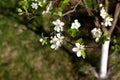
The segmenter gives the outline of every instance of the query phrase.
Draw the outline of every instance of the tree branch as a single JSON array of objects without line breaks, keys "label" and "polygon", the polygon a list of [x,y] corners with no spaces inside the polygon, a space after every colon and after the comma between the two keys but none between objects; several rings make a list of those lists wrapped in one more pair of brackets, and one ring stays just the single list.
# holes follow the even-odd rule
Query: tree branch
[{"label": "tree branch", "polygon": [[110,29],[109,30],[109,35],[111,36],[116,25],[118,20],[118,17],[120,13],[120,3],[117,3],[114,15],[114,20],[112,25]]},{"label": "tree branch", "polygon": [[108,11],[109,5],[109,1],[107,0],[105,0],[105,7],[106,5],[105,9],[107,13]]},{"label": "tree branch", "polygon": [[82,0],[85,7],[87,11],[89,16],[92,16],[93,14],[89,8],[87,4],[86,0]]},{"label": "tree branch", "polygon": [[78,5],[80,4],[81,0],[74,6],[74,8],[73,9],[63,14],[63,16],[67,16],[65,15],[75,12]]},{"label": "tree branch", "polygon": [[116,27],[119,32],[120,32],[120,27],[117,25]]},{"label": "tree branch", "polygon": [[106,26],[101,26],[99,22],[99,19],[96,15],[95,18],[94,23],[96,27],[101,28],[103,28],[101,29],[105,32],[108,32],[107,28],[104,27]]}]

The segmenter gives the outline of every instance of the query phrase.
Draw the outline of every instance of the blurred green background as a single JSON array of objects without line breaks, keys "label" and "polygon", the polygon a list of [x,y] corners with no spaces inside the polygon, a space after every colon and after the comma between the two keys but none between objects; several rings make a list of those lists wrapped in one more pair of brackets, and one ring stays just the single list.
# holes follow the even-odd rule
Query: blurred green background
[{"label": "blurred green background", "polygon": [[[51,50],[49,46],[42,46],[39,41],[41,31],[43,30],[42,25],[43,27],[43,19],[41,16],[35,19],[35,21],[30,22],[23,16],[18,16],[16,9],[18,7],[18,1],[20,0],[0,0],[0,80],[98,80],[94,77],[93,72],[93,66],[94,66],[98,65],[100,61],[99,62],[98,57],[100,57],[100,53],[96,56],[95,56],[100,50],[101,49],[96,49],[98,52],[92,49],[90,49],[87,51],[93,55],[88,55],[88,57],[84,60],[75,56],[71,56],[68,52],[67,50],[61,48],[57,51]],[[112,53],[109,57],[109,66],[108,64],[109,69],[110,76],[108,80],[119,80],[120,78],[120,54],[118,50],[117,52]]]}]

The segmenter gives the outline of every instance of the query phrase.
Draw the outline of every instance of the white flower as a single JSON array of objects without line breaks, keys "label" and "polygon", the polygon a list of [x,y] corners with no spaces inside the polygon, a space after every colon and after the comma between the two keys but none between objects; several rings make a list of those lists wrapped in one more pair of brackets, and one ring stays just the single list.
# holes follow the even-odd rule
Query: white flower
[{"label": "white flower", "polygon": [[102,9],[100,11],[100,15],[104,20],[105,18],[108,14],[105,10],[103,6]]},{"label": "white flower", "polygon": [[81,55],[81,51],[85,49],[84,47],[85,46],[79,43],[75,43],[76,48],[75,46],[72,50],[74,52],[76,52],[77,57],[80,57]]},{"label": "white flower", "polygon": [[109,17],[107,17],[106,16],[104,25],[107,26],[112,26],[112,24],[113,18]]},{"label": "white flower", "polygon": [[91,30],[92,36],[93,34],[93,38],[96,38],[95,41],[98,42],[100,37],[101,37],[102,33],[101,29],[99,28],[95,28]]},{"label": "white flower", "polygon": [[32,2],[31,7],[34,9],[38,9],[38,4],[34,2]]},{"label": "white flower", "polygon": [[48,14],[52,6],[52,1],[50,1],[49,5],[47,7],[46,11]]},{"label": "white flower", "polygon": [[50,43],[52,43],[51,48],[57,50],[60,46],[61,48],[61,44],[63,43],[64,36],[60,36],[62,35],[59,33],[57,33],[56,36],[52,37],[51,38]]},{"label": "white flower", "polygon": [[63,30],[64,22],[61,22],[60,19],[55,20],[57,21],[53,21],[54,26],[55,24],[54,30],[58,32],[64,31]]},{"label": "white flower", "polygon": [[[52,8],[52,1],[50,1],[50,2],[46,8],[46,10],[42,12],[42,14],[46,14],[51,12],[50,11]],[[45,1],[47,0],[43,0]]]},{"label": "white flower", "polygon": [[43,38],[39,38],[41,39],[38,41],[43,42]]},{"label": "white flower", "polygon": [[103,4],[99,4],[99,7],[103,7]]},{"label": "white flower", "polygon": [[79,20],[75,19],[71,26],[71,29],[77,29],[78,31],[78,28],[82,25],[77,21]]}]

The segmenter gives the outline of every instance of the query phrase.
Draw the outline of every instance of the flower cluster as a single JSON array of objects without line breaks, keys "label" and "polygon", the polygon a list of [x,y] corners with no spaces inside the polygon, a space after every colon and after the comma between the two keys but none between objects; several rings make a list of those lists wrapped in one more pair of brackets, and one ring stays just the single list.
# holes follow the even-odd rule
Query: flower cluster
[{"label": "flower cluster", "polygon": [[107,27],[108,26],[112,26],[113,17],[112,19],[106,11],[102,4],[100,4],[100,9],[101,7],[100,14],[100,15],[104,21],[101,23],[103,25]]},{"label": "flower cluster", "polygon": [[100,28],[95,28],[91,30],[91,32],[93,36],[94,39],[95,37],[95,40],[97,43],[102,35],[102,32]]},{"label": "flower cluster", "polygon": [[78,30],[81,25],[78,21],[79,20],[75,19],[71,26],[71,29],[77,29]]},{"label": "flower cluster", "polygon": [[[101,8],[100,13],[101,18],[102,16],[103,22],[101,22],[101,25],[104,25],[105,27],[110,26],[112,26],[113,17],[112,19],[106,11],[102,4],[100,4],[99,7]],[[95,40],[97,43],[102,35],[102,32],[100,28],[93,28],[95,29],[91,30],[91,32],[93,36],[94,39],[95,37]]]},{"label": "flower cluster", "polygon": [[57,32],[56,35],[52,36],[50,41],[51,45],[52,43],[51,48],[56,50],[57,48],[58,50],[59,46],[60,48],[63,42],[64,36],[63,37],[61,32],[63,31],[64,22],[61,22],[60,19],[56,19],[58,20],[51,22],[55,25],[54,30]]},{"label": "flower cluster", "polygon": [[64,36],[63,36],[59,33],[55,34],[57,35],[51,37],[50,43],[52,43],[51,48],[57,50],[60,46],[61,48],[61,44],[63,43]]},{"label": "flower cluster", "polygon": [[[40,12],[42,11],[42,13],[41,14],[43,15],[49,13],[54,15],[58,14],[60,17],[66,16],[67,14],[69,14],[69,11],[68,12],[64,11],[64,7],[66,7],[66,5],[69,3],[69,0],[63,0],[63,1],[60,1],[60,6],[55,6],[56,5],[56,1],[55,0],[25,0],[21,2],[25,2],[25,1],[28,1],[28,3],[27,4],[25,3],[24,5],[23,3],[21,5],[23,4],[23,6],[22,6],[24,8],[27,5],[27,8],[25,8],[25,10],[22,11],[22,9],[20,9],[18,10],[20,12],[20,14],[23,14],[24,12],[23,11],[25,11],[25,10],[29,9],[28,12],[30,11],[30,13],[32,13],[33,12],[34,13],[34,10],[41,10],[39,11]],[[42,43],[42,45],[47,44],[48,40],[51,45],[51,49],[57,50],[58,48],[62,46],[64,39],[65,38],[64,35],[62,34],[63,32],[62,31],[64,31],[63,27],[65,25],[64,22],[61,22],[61,20],[60,19],[58,19],[52,22],[52,24],[54,25],[54,31],[51,33],[50,37],[44,37],[42,34],[41,37],[39,41]],[[70,34],[70,36],[67,36],[73,39],[70,39],[68,38],[66,39],[66,42],[69,42],[70,43],[69,40],[73,40],[74,37],[75,39],[77,39],[75,43],[75,46],[72,49],[73,52],[75,52],[77,56],[77,57],[81,57],[81,56],[84,58],[85,57],[85,45],[84,46],[82,41],[81,38],[79,38],[79,35],[78,35],[79,33],[82,33],[82,32],[79,32],[79,28],[81,27],[81,24],[79,23],[78,19],[76,19],[71,23],[71,25],[69,26],[70,27],[70,29],[69,28],[67,33],[69,33]],[[91,30],[91,33],[92,33],[94,39],[95,38],[95,40],[96,42],[102,42],[102,40],[105,41],[105,39],[108,36],[108,33],[107,32],[106,33],[104,32],[102,33],[102,30],[101,29],[102,29],[102,27],[104,27],[104,26],[107,27],[107,26],[112,26],[112,21],[113,21],[113,18],[108,14],[107,11],[105,10],[105,7],[101,4],[99,6],[100,7],[100,14],[99,15],[101,16],[102,22],[101,22],[101,26],[99,26],[99,28],[95,28]],[[30,9],[28,8],[28,5],[30,6],[30,8],[32,8],[32,11],[30,11]],[[35,12],[35,14],[37,14],[37,12]],[[53,10],[55,8],[55,11]],[[59,10],[56,12],[56,10]],[[99,20],[98,20],[98,23],[99,23]],[[69,40],[67,41],[67,39],[69,39]],[[71,44],[74,42],[71,42]],[[45,9],[44,11],[43,9]],[[66,12],[65,14],[64,12]],[[32,14],[30,14],[32,16]],[[33,16],[35,15],[33,14]],[[107,29],[106,27],[105,29]],[[77,38],[79,38],[78,40]],[[37,8],[40,8],[40,9]],[[99,19],[99,18],[96,18]],[[35,9],[33,10],[33,9]],[[96,16],[96,17],[98,17]],[[102,26],[102,25],[104,25]],[[66,28],[68,28],[66,27]],[[30,4],[30,5],[29,4]],[[97,10],[96,10],[97,11]],[[71,12],[70,12],[71,13]],[[64,14],[63,13],[64,13]],[[36,15],[37,16],[37,15]],[[58,16],[57,16],[58,17]],[[70,17],[71,18],[71,17]],[[66,33],[66,32],[65,32]],[[77,34],[78,33],[78,34]],[[78,35],[78,36],[77,36]],[[104,38],[104,39],[103,38]]]},{"label": "flower cluster", "polygon": [[77,57],[81,57],[82,53],[82,51],[86,50],[85,49],[85,46],[84,45],[79,43],[75,43],[76,48],[75,46],[72,50],[74,52],[76,52]]}]

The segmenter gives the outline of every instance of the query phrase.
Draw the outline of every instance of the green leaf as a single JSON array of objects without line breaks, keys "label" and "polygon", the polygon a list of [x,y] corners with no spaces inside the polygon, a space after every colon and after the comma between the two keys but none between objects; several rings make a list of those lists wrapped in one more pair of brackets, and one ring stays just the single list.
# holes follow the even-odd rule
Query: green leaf
[{"label": "green leaf", "polygon": [[43,33],[42,32],[41,36],[43,40],[42,42],[42,46],[46,44],[47,44],[48,40],[48,37],[44,37]]},{"label": "green leaf", "polygon": [[46,44],[47,44],[48,38],[49,37],[43,37],[42,46]]},{"label": "green leaf", "polygon": [[17,8],[17,11],[21,13],[22,11],[22,9],[21,8]]},{"label": "green leaf", "polygon": [[60,7],[63,7],[69,4],[70,0],[65,0],[60,3]]},{"label": "green leaf", "polygon": [[69,29],[68,31],[72,37],[76,37],[77,33],[77,30],[75,29]]},{"label": "green leaf", "polygon": [[99,40],[98,44],[99,42],[99,44],[103,44],[104,42],[110,40],[108,38],[108,34],[109,33],[105,32],[104,33]]},{"label": "green leaf", "polygon": [[61,8],[67,5],[69,5],[70,0],[63,0],[65,1],[61,1],[59,7],[61,7]]},{"label": "green leaf", "polygon": [[58,11],[58,15],[60,16],[64,15],[62,13],[62,11]]},{"label": "green leaf", "polygon": [[[87,6],[90,8],[92,8],[92,1],[90,0],[86,0]],[[94,1],[94,6],[96,4]]]},{"label": "green leaf", "polygon": [[83,58],[84,60],[86,56],[86,54],[84,48],[81,52],[81,54]]},{"label": "green leaf", "polygon": [[70,0],[64,0],[62,1],[61,1],[58,7],[57,11],[55,11],[55,14],[59,15],[61,17],[63,14],[63,8],[67,5],[69,4]]},{"label": "green leaf", "polygon": [[23,13],[21,12],[19,13],[17,14],[19,15],[23,15]]},{"label": "green leaf", "polygon": [[27,10],[29,6],[28,2],[26,1],[21,1],[20,0],[19,5],[21,5],[24,10],[27,11]]},{"label": "green leaf", "polygon": [[75,42],[82,44],[83,40],[84,39],[80,38]]}]

